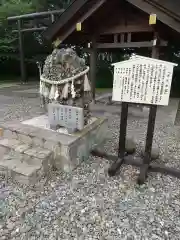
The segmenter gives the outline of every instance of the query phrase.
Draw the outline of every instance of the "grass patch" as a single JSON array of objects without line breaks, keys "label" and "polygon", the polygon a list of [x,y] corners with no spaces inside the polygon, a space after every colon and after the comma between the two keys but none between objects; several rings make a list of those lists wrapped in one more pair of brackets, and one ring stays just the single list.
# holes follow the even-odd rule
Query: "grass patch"
[{"label": "grass patch", "polygon": [[20,78],[16,76],[0,75],[0,89],[2,88],[6,88],[14,86],[17,86],[20,82]]},{"label": "grass patch", "polygon": [[[21,84],[22,84],[21,79],[20,77],[16,76],[8,76],[0,75],[0,89],[5,88],[17,86]],[[37,83],[37,84],[39,83],[39,79],[36,77],[31,77],[31,78],[29,77],[26,82],[26,84],[30,84],[33,83],[31,84]]]},{"label": "grass patch", "polygon": [[13,82],[9,82],[5,81],[7,82],[1,82],[0,80],[0,90],[2,88],[6,88],[16,86],[20,83],[16,82],[12,81]]},{"label": "grass patch", "polygon": [[102,93],[111,92],[112,90],[112,88],[96,88],[96,92],[98,93]]}]

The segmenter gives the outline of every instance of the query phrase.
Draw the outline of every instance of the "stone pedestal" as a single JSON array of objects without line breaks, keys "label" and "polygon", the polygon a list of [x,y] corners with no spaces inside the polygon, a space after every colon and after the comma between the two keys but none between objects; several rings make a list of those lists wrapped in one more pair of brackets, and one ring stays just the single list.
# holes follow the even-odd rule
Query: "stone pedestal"
[{"label": "stone pedestal", "polygon": [[32,147],[40,147],[43,149],[51,150],[49,151],[52,152],[52,156],[50,162],[51,167],[55,167],[56,169],[61,170],[68,172],[72,171],[75,168],[84,160],[87,160],[90,154],[91,150],[100,144],[106,139],[107,119],[103,118],[93,118],[89,124],[85,126],[84,130],[71,134],[67,134],[66,132],[60,131],[59,132],[51,130],[48,121],[48,117],[44,115],[24,122],[12,122],[3,124],[1,127],[3,130],[3,139],[15,139],[19,141]]}]

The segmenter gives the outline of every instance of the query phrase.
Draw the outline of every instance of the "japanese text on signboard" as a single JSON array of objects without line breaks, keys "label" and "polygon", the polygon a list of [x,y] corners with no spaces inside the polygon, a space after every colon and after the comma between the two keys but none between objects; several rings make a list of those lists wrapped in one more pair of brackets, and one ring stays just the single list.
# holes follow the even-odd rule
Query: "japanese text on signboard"
[{"label": "japanese text on signboard", "polygon": [[173,69],[174,65],[164,62],[156,60],[155,61],[151,60],[147,60],[139,59],[126,61],[119,64],[115,65],[114,73],[113,92],[113,100],[116,101],[128,102],[137,103],[151,104],[160,105],[168,105],[170,92],[173,73]]}]

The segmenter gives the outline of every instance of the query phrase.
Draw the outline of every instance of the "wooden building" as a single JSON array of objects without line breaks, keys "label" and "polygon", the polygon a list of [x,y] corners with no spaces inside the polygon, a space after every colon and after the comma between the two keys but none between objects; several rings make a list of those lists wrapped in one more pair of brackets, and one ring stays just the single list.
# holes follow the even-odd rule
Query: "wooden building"
[{"label": "wooden building", "polygon": [[[98,49],[139,48],[151,48],[156,51],[151,55],[156,58],[158,54],[157,48],[153,48],[153,47],[155,41],[159,49],[167,46],[169,40],[173,38],[178,38],[180,35],[180,1],[176,0],[75,0],[61,15],[58,20],[51,25],[44,33],[44,37],[53,42],[59,43],[67,43],[84,46],[85,48],[89,47],[91,52],[90,57],[90,76],[93,86],[93,96],[95,99],[95,86],[96,64],[96,55]],[[157,18],[156,24],[150,25],[149,22],[149,18],[150,14],[156,14]]]}]

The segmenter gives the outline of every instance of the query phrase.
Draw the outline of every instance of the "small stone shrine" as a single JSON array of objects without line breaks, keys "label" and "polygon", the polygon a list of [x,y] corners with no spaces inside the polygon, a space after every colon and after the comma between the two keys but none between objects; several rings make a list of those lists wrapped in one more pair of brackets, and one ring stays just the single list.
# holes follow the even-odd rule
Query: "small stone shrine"
[{"label": "small stone shrine", "polygon": [[35,117],[22,122],[18,121],[6,122],[0,125],[0,152],[1,156],[0,163],[0,174],[10,177],[15,181],[25,184],[34,184],[42,178],[48,175],[52,168],[61,171],[70,172],[80,164],[84,160],[88,159],[91,152],[96,146],[100,144],[106,139],[107,119],[103,118],[94,118],[90,116],[89,105],[91,101],[91,87],[88,78],[89,67],[86,66],[84,60],[78,57],[76,53],[71,49],[56,49],[47,58],[42,70],[39,64],[40,76],[40,95],[47,114]]},{"label": "small stone shrine", "polygon": [[[43,105],[47,107],[48,104],[48,112],[50,124],[53,127],[58,127],[58,124],[63,127],[76,128],[80,130],[87,124],[90,117],[89,104],[91,100],[91,87],[88,78],[89,67],[86,66],[84,59],[78,57],[75,51],[69,48],[65,49],[55,49],[52,54],[47,57],[43,68],[43,72],[40,71],[40,93]],[[81,123],[79,126],[79,121]]]}]

